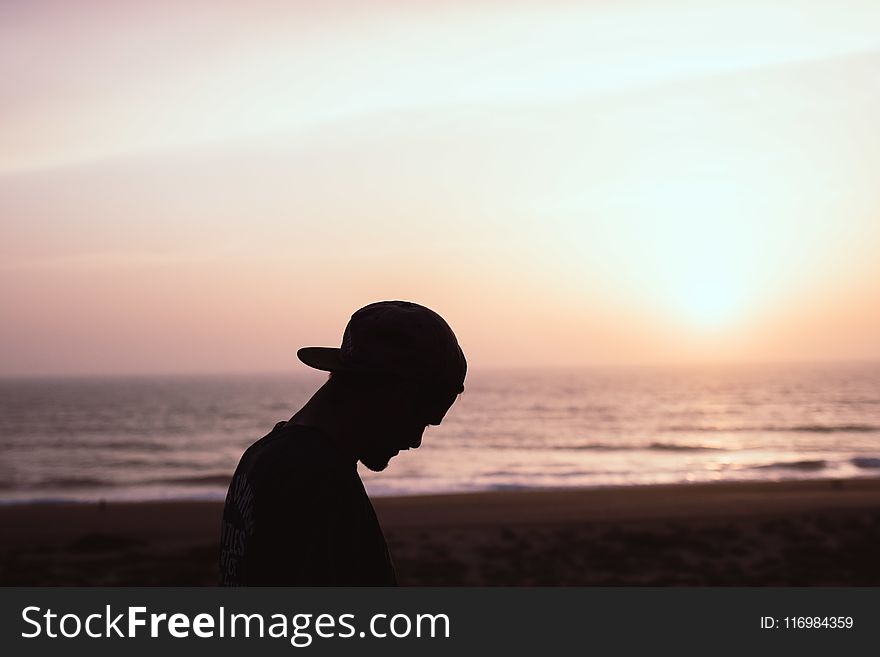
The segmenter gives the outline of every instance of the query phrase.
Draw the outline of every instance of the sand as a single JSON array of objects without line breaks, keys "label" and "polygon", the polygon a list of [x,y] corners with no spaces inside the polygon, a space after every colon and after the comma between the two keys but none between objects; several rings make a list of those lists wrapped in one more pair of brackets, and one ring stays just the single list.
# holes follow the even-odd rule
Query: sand
[{"label": "sand", "polygon": [[[827,586],[880,585],[880,479],[767,483],[730,483],[551,491],[518,491],[374,499],[403,585],[478,585]],[[0,585],[213,585],[216,581],[217,538],[222,504],[212,502],[159,502],[141,503],[10,505],[0,507]]]}]

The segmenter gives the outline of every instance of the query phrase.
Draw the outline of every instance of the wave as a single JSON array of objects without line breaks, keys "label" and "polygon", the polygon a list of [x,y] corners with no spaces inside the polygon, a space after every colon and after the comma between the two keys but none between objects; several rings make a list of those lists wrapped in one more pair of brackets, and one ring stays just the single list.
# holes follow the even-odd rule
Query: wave
[{"label": "wave", "polygon": [[28,489],[72,489],[95,488],[135,488],[139,486],[168,485],[188,486],[211,485],[228,486],[231,479],[231,474],[210,474],[204,475],[120,481],[105,480],[92,477],[68,477],[48,478],[41,481],[23,485],[7,484],[0,486],[1,490]]},{"label": "wave", "polygon": [[233,475],[231,474],[216,474],[186,477],[156,479],[143,483],[158,484],[183,485],[217,485],[228,486]]},{"label": "wave", "polygon": [[536,444],[519,445],[515,444],[481,444],[461,445],[462,448],[478,448],[482,449],[538,451],[547,450],[572,451],[727,451],[726,448],[699,444],[687,444],[656,442],[637,444],[621,444],[594,442],[593,443],[556,445]]},{"label": "wave", "polygon": [[496,491],[508,491],[527,490],[533,487],[524,484],[510,483],[505,483],[503,484],[495,484],[488,487],[489,490]]},{"label": "wave", "polygon": [[[584,476],[593,476],[603,474],[625,474],[618,472],[611,472],[580,470],[570,470],[566,471],[555,471],[546,476],[553,478],[566,478]],[[531,477],[540,476],[547,473],[508,471],[496,471],[481,473],[480,478],[520,477]]]},{"label": "wave", "polygon": [[111,487],[125,485],[106,480],[90,477],[59,477],[57,478],[50,478],[24,486],[21,488],[39,489],[43,488],[58,489],[93,488],[96,487]]},{"label": "wave", "polygon": [[696,433],[703,432],[707,433],[762,432],[785,433],[880,433],[880,426],[867,424],[821,425],[815,424],[806,425],[780,426],[730,427],[691,425],[677,425],[663,428],[664,431],[673,432]]},{"label": "wave", "polygon": [[752,469],[783,469],[788,470],[790,469],[804,471],[816,471],[824,469],[828,466],[826,460],[804,460],[798,461],[776,462],[763,465],[753,466]]},{"label": "wave", "polygon": [[36,448],[43,449],[59,448],[68,449],[82,449],[93,450],[145,452],[168,451],[182,451],[186,449],[177,444],[160,442],[164,437],[159,435],[155,441],[143,441],[107,440],[92,441],[74,437],[52,438],[39,437],[36,439],[26,436],[3,441],[3,448],[28,449]]},{"label": "wave", "polygon": [[647,449],[658,451],[725,451],[724,448],[701,445],[692,445],[655,442],[649,445]]},{"label": "wave", "polygon": [[568,445],[548,446],[552,449],[597,451],[613,451],[630,449],[630,446],[624,445],[616,445],[608,443],[584,443],[586,444],[572,445]]},{"label": "wave", "polygon": [[[724,448],[698,444],[688,444],[657,442],[653,442],[646,444],[622,444],[600,443],[590,443],[579,445],[563,446],[550,446],[549,449],[570,450],[605,451],[690,451],[698,452],[703,451],[725,451]],[[543,449],[547,447],[540,447]]]},{"label": "wave", "polygon": [[860,424],[852,424],[848,425],[806,425],[787,428],[786,431],[797,432],[828,433],[844,432],[845,433],[873,433],[880,432],[880,426]]},{"label": "wave", "polygon": [[875,469],[880,468],[880,458],[870,457],[855,457],[851,459],[851,463],[859,468],[866,469]]}]

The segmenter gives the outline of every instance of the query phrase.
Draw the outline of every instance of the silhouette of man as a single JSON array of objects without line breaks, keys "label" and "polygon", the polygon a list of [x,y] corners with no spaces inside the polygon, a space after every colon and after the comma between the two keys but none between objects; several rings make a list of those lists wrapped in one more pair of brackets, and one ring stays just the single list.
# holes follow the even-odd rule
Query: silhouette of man
[{"label": "silhouette of man", "polygon": [[244,453],[232,478],[225,503],[221,534],[220,581],[223,586],[396,585],[395,572],[380,525],[356,469],[357,460],[373,471],[382,471],[399,451],[419,447],[427,425],[438,425],[463,389],[467,362],[453,332],[440,315],[416,303],[383,300],[355,311],[344,331],[341,348],[308,347],[298,350],[298,358],[308,366],[331,373],[327,381],[290,420],[278,423],[270,433],[250,446]]}]

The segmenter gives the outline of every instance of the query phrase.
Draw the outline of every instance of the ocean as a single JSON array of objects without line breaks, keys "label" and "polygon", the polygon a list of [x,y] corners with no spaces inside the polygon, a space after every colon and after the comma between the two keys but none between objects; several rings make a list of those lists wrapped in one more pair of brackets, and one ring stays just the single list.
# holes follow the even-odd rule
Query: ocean
[{"label": "ocean", "polygon": [[[513,370],[476,370],[469,375],[465,391],[440,426],[427,429],[421,448],[400,454],[382,474],[361,470],[367,490],[374,495],[406,495],[481,490],[621,486],[648,484],[880,476],[880,364]],[[267,375],[21,379],[0,379],[0,502],[93,500],[223,499],[230,476],[243,450],[280,420],[288,419],[324,380],[319,373],[301,372],[288,375]]]}]

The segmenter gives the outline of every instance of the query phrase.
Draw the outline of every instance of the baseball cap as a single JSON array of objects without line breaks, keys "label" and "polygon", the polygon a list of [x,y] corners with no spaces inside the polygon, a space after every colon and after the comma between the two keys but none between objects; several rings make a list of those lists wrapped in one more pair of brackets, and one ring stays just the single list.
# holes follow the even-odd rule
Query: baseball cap
[{"label": "baseball cap", "polygon": [[432,310],[416,303],[396,300],[372,303],[356,311],[351,317],[345,329],[340,347],[302,347],[296,354],[301,361],[312,368],[332,372],[354,372],[386,375],[454,389],[456,393],[462,392],[467,366],[465,357],[452,330],[443,318]]}]

